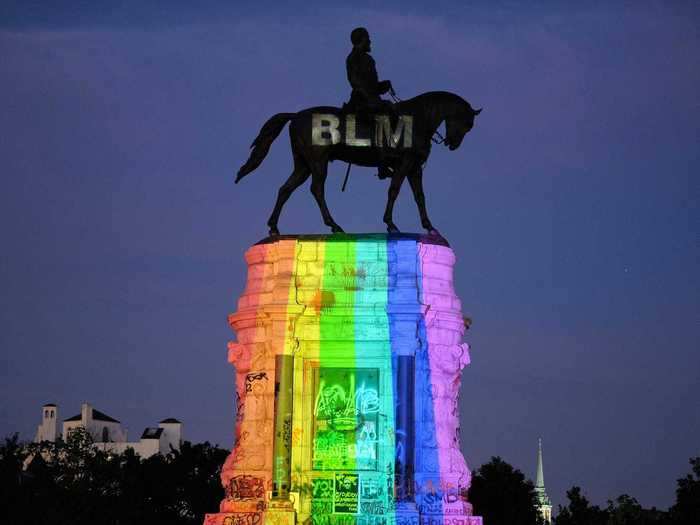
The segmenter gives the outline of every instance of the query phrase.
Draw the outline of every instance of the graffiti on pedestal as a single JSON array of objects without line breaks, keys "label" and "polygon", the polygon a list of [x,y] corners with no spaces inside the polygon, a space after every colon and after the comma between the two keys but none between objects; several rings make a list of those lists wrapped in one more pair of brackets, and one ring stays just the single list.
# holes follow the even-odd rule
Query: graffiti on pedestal
[{"label": "graffiti on pedestal", "polygon": [[382,515],[386,513],[386,509],[382,502],[372,502],[360,501],[360,513],[364,515]]},{"label": "graffiti on pedestal", "polygon": [[387,511],[384,496],[383,486],[374,475],[363,475],[360,479],[360,506],[359,510],[362,515],[384,515]]},{"label": "graffiti on pedestal", "polygon": [[314,501],[332,501],[334,496],[334,482],[333,478],[319,477],[312,480],[312,495]]},{"label": "graffiti on pedestal", "polygon": [[262,525],[262,513],[258,512],[249,512],[247,513],[238,513],[230,515],[225,517],[223,521],[223,525]]},{"label": "graffiti on pedestal", "polygon": [[357,514],[358,510],[358,500],[359,474],[336,473],[335,478],[334,512],[338,513]]},{"label": "graffiti on pedestal", "polygon": [[378,480],[377,476],[368,474],[361,477],[360,484],[360,493],[362,501],[371,501],[380,500],[384,493],[383,486]]},{"label": "graffiti on pedestal", "polygon": [[419,525],[476,525],[476,523],[482,525],[481,518],[476,518],[464,515],[451,517],[445,517],[434,515],[420,515]]},{"label": "graffiti on pedestal", "polygon": [[238,423],[244,419],[244,409],[245,405],[244,396],[238,395],[237,395],[235,400],[236,406],[236,419]]},{"label": "graffiti on pedestal", "polygon": [[268,381],[268,378],[266,372],[259,372],[255,373],[250,373],[246,375],[245,384],[245,388],[246,392],[252,392],[255,384],[262,381]]},{"label": "graffiti on pedestal", "polygon": [[395,521],[396,525],[419,525],[419,519],[418,515],[414,513],[402,514],[397,513]]},{"label": "graffiti on pedestal", "polygon": [[[270,444],[269,430],[271,425],[269,397],[265,395],[269,379],[266,371],[247,372],[238,371],[236,379],[237,386],[236,391],[237,396],[236,403],[237,410],[236,417],[236,428],[234,436],[234,446],[222,472],[231,468],[257,470],[265,464],[265,452],[264,448]],[[225,487],[228,487],[228,474],[222,474],[222,478]]]},{"label": "graffiti on pedestal", "polygon": [[389,510],[383,477],[376,472],[368,473],[344,473],[336,472],[333,477],[319,477],[312,480],[311,487],[311,520],[314,525],[327,525],[368,523],[367,519],[373,518],[372,523],[384,523],[385,520],[376,520],[381,517],[389,514]]},{"label": "graffiti on pedestal", "polygon": [[336,470],[341,469],[368,470],[376,468],[378,440],[377,435],[377,419],[380,403],[378,391],[379,373],[377,369],[319,368],[316,372],[316,390],[314,412],[313,468],[317,470]]},{"label": "graffiti on pedestal", "polygon": [[238,475],[232,477],[226,487],[225,493],[226,497],[234,499],[247,499],[261,498],[265,497],[264,479],[250,475]]},{"label": "graffiti on pedestal", "polygon": [[327,516],[333,512],[334,486],[334,482],[333,478],[316,478],[312,480],[312,500],[311,511],[313,518],[314,524],[321,522],[316,519],[322,516]]},{"label": "graffiti on pedestal", "polygon": [[326,515],[312,515],[309,520],[310,524],[313,525],[387,525],[388,522],[386,517],[382,516],[368,515],[361,515],[357,516],[348,514],[328,514]]},{"label": "graffiti on pedestal", "polygon": [[458,484],[445,480],[435,481],[428,479],[421,485],[416,484],[416,492],[418,505],[418,509],[421,514],[447,515],[452,514],[463,514],[463,488],[458,486]]}]

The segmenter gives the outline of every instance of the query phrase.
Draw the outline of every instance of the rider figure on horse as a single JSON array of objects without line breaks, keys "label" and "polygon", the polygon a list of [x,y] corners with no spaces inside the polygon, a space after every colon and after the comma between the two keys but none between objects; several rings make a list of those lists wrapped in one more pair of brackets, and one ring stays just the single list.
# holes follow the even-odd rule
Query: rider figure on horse
[{"label": "rider figure on horse", "polygon": [[[390,92],[394,96],[394,91],[390,80],[379,81],[374,60],[370,54],[371,48],[371,41],[368,31],[363,27],[357,27],[351,33],[351,40],[353,48],[346,60],[347,77],[352,89],[350,100],[345,106],[345,110],[361,113],[379,113],[384,112],[395,117],[396,112],[392,103],[381,99],[380,95]],[[391,177],[393,173],[391,169],[385,161],[387,160],[382,147],[381,160],[378,172],[379,179]]]}]

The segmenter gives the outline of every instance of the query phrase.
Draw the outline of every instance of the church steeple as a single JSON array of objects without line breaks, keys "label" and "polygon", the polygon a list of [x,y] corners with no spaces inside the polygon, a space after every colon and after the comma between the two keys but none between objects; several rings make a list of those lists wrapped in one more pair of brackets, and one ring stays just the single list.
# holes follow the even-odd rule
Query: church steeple
[{"label": "church steeple", "polygon": [[537,468],[535,490],[537,502],[537,508],[547,525],[551,523],[551,511],[552,507],[551,502],[546,493],[544,485],[543,465],[542,454],[542,441],[539,437],[538,444]]},{"label": "church steeple", "polygon": [[538,440],[538,453],[537,466],[536,483],[536,487],[544,489],[544,477],[543,473],[542,450],[542,441],[540,437]]}]

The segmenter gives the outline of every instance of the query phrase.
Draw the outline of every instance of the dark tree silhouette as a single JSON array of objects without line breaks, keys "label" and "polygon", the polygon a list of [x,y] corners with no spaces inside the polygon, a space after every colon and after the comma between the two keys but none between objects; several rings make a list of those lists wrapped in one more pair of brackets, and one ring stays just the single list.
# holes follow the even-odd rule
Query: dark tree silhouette
[{"label": "dark tree silhouette", "polygon": [[62,441],[23,445],[19,443],[16,436],[6,439],[0,448],[0,523],[17,525],[41,523],[45,525],[80,525],[84,524],[121,525],[142,524],[201,525],[204,513],[216,510],[223,494],[219,479],[219,472],[228,452],[207,443],[199,444],[183,443],[179,451],[142,459],[129,448],[124,454],[110,454],[93,447],[90,435],[80,429],[71,433],[66,443]]},{"label": "dark tree silhouette", "polygon": [[490,462],[483,465],[474,473],[468,495],[468,499],[474,507],[474,514],[482,516],[486,525],[535,525],[542,522],[536,509],[536,497],[533,483],[525,478],[524,474],[513,467],[499,457],[492,457]]},{"label": "dark tree silhouette", "polygon": [[11,437],[5,438],[4,442],[0,447],[0,522],[5,523],[10,523],[5,517],[5,510],[12,507],[17,500],[21,498],[21,479],[22,465],[24,458],[21,446],[18,439],[18,434],[15,434]]},{"label": "dark tree silhouette", "polygon": [[690,474],[677,480],[676,498],[676,502],[669,511],[672,525],[695,525],[700,523],[700,457],[694,457],[689,460],[692,469]]},{"label": "dark tree silhouette", "polygon": [[638,503],[636,499],[628,495],[624,494],[616,498],[615,502],[608,501],[607,514],[608,516],[607,525],[657,525],[666,524],[668,519],[666,512],[660,511],[655,508],[645,509]]},{"label": "dark tree silhouette", "polygon": [[614,501],[608,500],[608,506],[604,509],[592,504],[582,495],[579,487],[575,486],[566,493],[570,503],[565,507],[559,506],[558,514],[554,521],[556,525],[665,525],[669,523],[668,513],[655,508],[645,509],[631,496],[624,494],[620,496]]},{"label": "dark tree silhouette", "polygon": [[595,505],[591,505],[585,496],[582,495],[580,487],[574,485],[567,493],[567,497],[569,501],[568,505],[563,507],[559,504],[557,516],[554,521],[556,525],[606,525],[608,517],[608,512]]}]

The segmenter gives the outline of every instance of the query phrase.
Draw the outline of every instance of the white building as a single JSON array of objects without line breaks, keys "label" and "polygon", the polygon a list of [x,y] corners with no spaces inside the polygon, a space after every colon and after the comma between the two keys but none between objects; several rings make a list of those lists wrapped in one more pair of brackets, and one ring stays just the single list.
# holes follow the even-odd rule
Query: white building
[{"label": "white building", "polygon": [[42,422],[38,427],[34,440],[35,442],[46,441],[55,441],[59,435],[57,422],[58,416],[58,407],[53,403],[43,405],[42,410]]},{"label": "white building", "polygon": [[149,427],[144,430],[139,440],[131,442],[127,441],[127,432],[121,425],[119,421],[95,409],[87,403],[83,403],[80,413],[63,421],[62,432],[58,432],[58,407],[54,404],[47,404],[42,407],[42,422],[38,426],[34,441],[55,441],[59,436],[66,440],[72,430],[82,427],[90,434],[94,441],[94,446],[106,451],[117,453],[124,452],[127,448],[131,448],[142,457],[146,458],[158,453],[167,454],[171,447],[176,450],[180,449],[182,438],[182,423],[172,417],[159,422],[158,427]]}]

